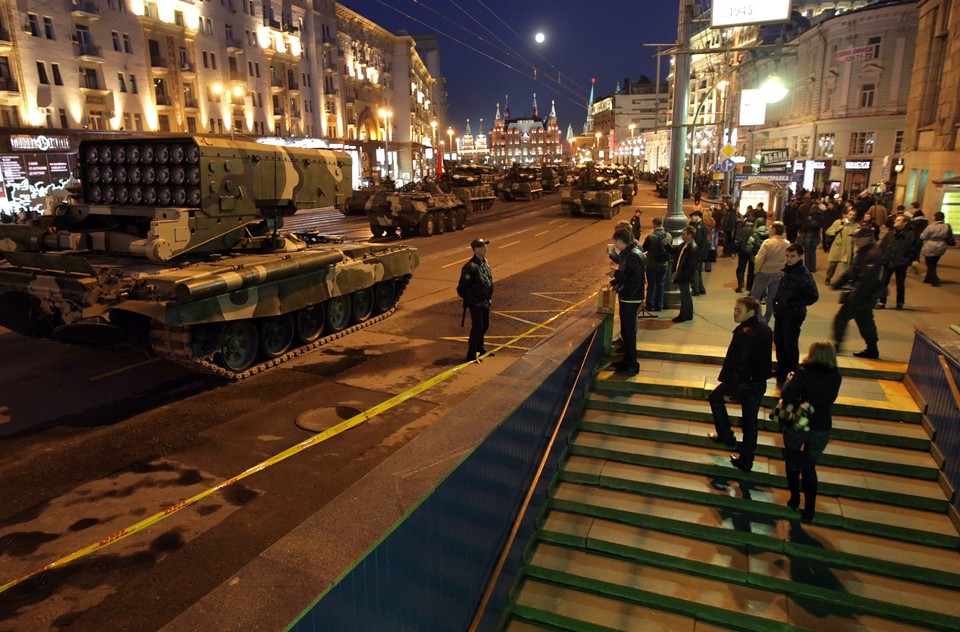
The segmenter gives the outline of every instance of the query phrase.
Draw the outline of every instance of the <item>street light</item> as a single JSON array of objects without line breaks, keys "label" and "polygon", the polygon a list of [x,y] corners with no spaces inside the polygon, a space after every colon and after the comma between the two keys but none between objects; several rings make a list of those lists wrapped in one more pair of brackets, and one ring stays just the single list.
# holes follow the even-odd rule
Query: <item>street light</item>
[{"label": "street light", "polygon": [[451,161],[453,158],[453,139],[454,131],[452,127],[448,127],[447,134],[449,139],[448,146],[450,149],[451,157]]},{"label": "street light", "polygon": [[440,162],[437,155],[437,133],[438,121],[435,119],[430,122],[432,130],[432,142],[435,158],[435,172],[437,177],[439,178],[441,174]]},{"label": "street light", "polygon": [[599,163],[599,145],[602,134],[601,132],[595,132],[595,143],[594,162]]},{"label": "street light", "polygon": [[385,165],[385,176],[389,177],[391,173],[390,160],[390,156],[388,148],[389,129],[388,128],[388,120],[392,115],[392,111],[382,107],[379,111],[379,115],[383,118],[384,126],[384,143]]},{"label": "street light", "polygon": [[777,103],[787,96],[789,91],[779,76],[775,73],[767,78],[760,88],[763,92],[765,101],[769,104]]},{"label": "street light", "polygon": [[635,161],[633,153],[634,137],[634,133],[637,126],[633,122],[628,125],[630,132],[631,143],[630,144],[631,166],[635,166]]}]

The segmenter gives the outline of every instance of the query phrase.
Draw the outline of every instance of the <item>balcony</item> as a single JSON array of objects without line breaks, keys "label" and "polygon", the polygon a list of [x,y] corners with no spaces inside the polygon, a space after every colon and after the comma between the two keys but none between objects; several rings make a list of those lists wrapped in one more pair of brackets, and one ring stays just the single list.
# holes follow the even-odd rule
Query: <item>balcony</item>
[{"label": "balcony", "polygon": [[281,106],[277,106],[279,107],[274,107],[273,111],[273,115],[274,117],[283,116],[284,114],[284,108]]},{"label": "balcony", "polygon": [[12,39],[10,33],[7,29],[0,25],[0,54],[6,54],[11,52],[13,48],[13,44]]},{"label": "balcony", "polygon": [[180,70],[181,74],[188,78],[192,77],[196,75],[196,68],[194,63],[187,61],[180,61]]},{"label": "balcony", "polygon": [[300,87],[298,82],[294,80],[289,80],[287,85],[288,89],[292,92],[298,92],[300,91]]},{"label": "balcony", "polygon": [[11,96],[15,96],[19,97],[19,87],[17,83],[13,78],[5,77],[0,77],[0,94],[7,96],[7,92]]},{"label": "balcony", "polygon": [[79,19],[99,19],[100,15],[100,9],[96,2],[92,0],[74,0],[71,5],[71,15]]},{"label": "balcony", "polygon": [[299,28],[292,23],[285,21],[282,25],[282,31],[293,34],[299,34]]},{"label": "balcony", "polygon": [[292,119],[301,119],[302,117],[301,111],[298,109],[291,109],[291,111],[290,115]]},{"label": "balcony", "polygon": [[322,39],[322,46],[325,48],[332,48],[336,46],[336,39],[331,37],[324,36]]},{"label": "balcony", "polygon": [[273,19],[269,19],[266,17],[263,18],[264,26],[280,31],[281,29],[281,23],[278,21]]},{"label": "balcony", "polygon": [[197,99],[193,97],[188,97],[184,96],[184,109],[195,110],[199,109],[199,104]]},{"label": "balcony", "polygon": [[84,42],[77,42],[74,44],[75,56],[81,61],[91,63],[103,63],[105,60],[100,47]]},{"label": "balcony", "polygon": [[151,71],[155,74],[160,74],[164,73],[168,70],[167,65],[167,61],[165,58],[158,56],[151,56],[150,61]]},{"label": "balcony", "polygon": [[284,82],[282,78],[272,78],[270,82],[271,92],[279,92],[283,91],[284,87]]},{"label": "balcony", "polygon": [[156,94],[156,106],[172,106],[172,99],[170,95],[162,94]]},{"label": "balcony", "polygon": [[239,53],[243,52],[244,44],[242,40],[238,38],[234,37],[230,37],[225,40],[227,51],[229,53]]}]

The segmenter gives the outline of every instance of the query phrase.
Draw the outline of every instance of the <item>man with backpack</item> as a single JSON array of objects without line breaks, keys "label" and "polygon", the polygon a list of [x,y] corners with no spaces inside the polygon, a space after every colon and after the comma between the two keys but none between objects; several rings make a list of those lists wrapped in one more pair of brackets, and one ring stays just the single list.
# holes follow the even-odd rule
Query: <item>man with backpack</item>
[{"label": "man with backpack", "polygon": [[474,239],[471,243],[473,257],[463,266],[457,288],[457,293],[463,300],[464,315],[469,310],[472,323],[468,341],[467,362],[473,362],[487,353],[484,344],[484,336],[489,327],[489,315],[493,290],[493,281],[492,272],[486,258],[487,246],[491,241],[483,239]]},{"label": "man with backpack", "polygon": [[644,240],[642,249],[646,255],[646,278],[647,282],[646,301],[646,306],[649,311],[654,312],[661,311],[664,307],[664,295],[668,269],[671,258],[670,245],[672,240],[663,228],[663,217],[653,217],[652,222],[654,230]]}]

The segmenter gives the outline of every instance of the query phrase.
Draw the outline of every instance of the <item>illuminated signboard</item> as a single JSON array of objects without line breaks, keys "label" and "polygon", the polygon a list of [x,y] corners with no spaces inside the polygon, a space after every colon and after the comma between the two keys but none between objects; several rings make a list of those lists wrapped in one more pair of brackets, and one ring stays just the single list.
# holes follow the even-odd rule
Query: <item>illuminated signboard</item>
[{"label": "illuminated signboard", "polygon": [[741,91],[740,117],[739,124],[742,126],[759,125],[763,125],[765,121],[765,115],[766,103],[761,90],[751,89],[745,89]]},{"label": "illuminated signboard", "polygon": [[44,151],[57,150],[71,150],[69,137],[38,135],[40,136],[17,135],[12,135],[9,140],[11,149],[15,151]]},{"label": "illuminated signboard", "polygon": [[844,161],[844,169],[849,170],[870,170],[872,162],[873,161],[869,160],[864,161]]},{"label": "illuminated signboard", "polygon": [[711,12],[711,27],[723,27],[789,21],[791,5],[790,0],[714,0]]}]

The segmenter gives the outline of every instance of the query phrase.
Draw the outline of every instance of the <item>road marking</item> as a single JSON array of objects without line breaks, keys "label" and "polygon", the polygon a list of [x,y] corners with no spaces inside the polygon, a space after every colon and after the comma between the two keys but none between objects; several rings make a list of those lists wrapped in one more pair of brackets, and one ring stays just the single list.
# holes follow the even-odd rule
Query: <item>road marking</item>
[{"label": "road marking", "polygon": [[[453,367],[340,423],[286,449],[230,478],[191,497],[180,501],[154,514],[99,541],[75,551],[29,573],[0,585],[0,594],[33,577],[52,569],[60,567],[87,556],[140,532],[172,515],[237,482],[291,457],[309,448],[324,442],[381,414],[445,381],[474,364],[473,362],[464,362]],[[492,351],[479,358],[483,358],[502,349],[507,348],[526,338],[532,338],[539,329],[549,328],[549,324],[591,300],[598,293],[594,292],[579,302],[567,307],[553,316],[505,342],[493,347]]]},{"label": "road marking", "polygon": [[507,248],[513,245],[515,245],[520,243],[522,242],[518,240],[504,245],[499,247],[501,249]]},{"label": "road marking", "polygon": [[533,236],[539,236],[547,233],[551,231],[548,230],[547,231],[543,231],[539,233],[537,233]]},{"label": "road marking", "polygon": [[89,381],[95,381],[134,369],[157,361],[160,358],[152,358],[147,360],[137,363],[112,371],[89,378]]},{"label": "road marking", "polygon": [[555,219],[557,220],[553,220],[547,223],[549,224],[553,224],[560,221],[564,221],[561,219]]},{"label": "road marking", "polygon": [[[524,319],[514,316],[510,314],[498,311],[494,311],[493,313],[498,315],[518,321],[527,324],[531,325],[535,325],[538,323]],[[545,326],[546,329],[553,331],[555,328]]]},{"label": "road marking", "polygon": [[468,261],[473,257],[469,257],[441,266],[441,269],[446,268],[463,263],[464,263]]},{"label": "road marking", "polygon": [[559,225],[558,228],[561,228],[569,224],[569,222],[565,222],[565,223]]}]

